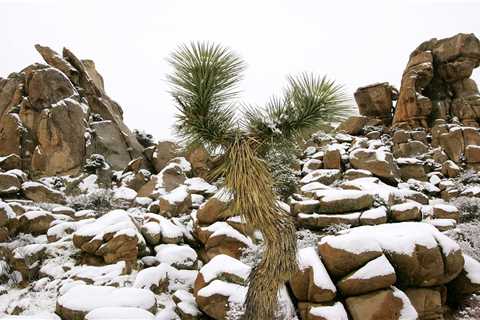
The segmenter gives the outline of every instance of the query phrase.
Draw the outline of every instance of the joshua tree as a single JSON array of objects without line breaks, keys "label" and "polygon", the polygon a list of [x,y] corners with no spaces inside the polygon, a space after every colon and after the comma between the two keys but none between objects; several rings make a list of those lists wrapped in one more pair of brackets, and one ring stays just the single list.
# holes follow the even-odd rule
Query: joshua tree
[{"label": "joshua tree", "polygon": [[176,131],[189,144],[202,144],[221,155],[223,161],[211,173],[212,180],[224,177],[224,187],[233,194],[231,209],[242,216],[248,227],[260,230],[263,235],[265,250],[261,262],[250,273],[244,320],[273,319],[277,306],[277,295],[279,288],[297,271],[295,226],[289,214],[280,208],[273,187],[272,176],[264,159],[265,155],[273,149],[289,150],[296,140],[322,123],[329,121],[339,121],[351,112],[343,88],[332,81],[309,74],[288,78],[288,84],[282,97],[273,97],[264,109],[246,108],[235,110],[235,100],[238,95],[238,85],[245,67],[244,62],[227,48],[209,43],[193,43],[181,46],[168,59],[174,71],[168,77],[171,87],[171,92],[179,112],[177,116]]}]

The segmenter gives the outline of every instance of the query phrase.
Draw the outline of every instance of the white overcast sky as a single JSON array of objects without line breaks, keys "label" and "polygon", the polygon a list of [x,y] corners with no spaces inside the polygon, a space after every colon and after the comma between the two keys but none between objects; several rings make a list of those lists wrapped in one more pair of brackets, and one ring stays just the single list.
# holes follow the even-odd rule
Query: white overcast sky
[{"label": "white overcast sky", "polygon": [[[126,123],[132,128],[141,128],[159,138],[171,138],[175,111],[164,79],[170,68],[164,59],[181,43],[197,39],[219,42],[231,48],[244,58],[248,66],[242,86],[242,100],[254,104],[262,105],[274,92],[279,92],[284,85],[286,75],[307,71],[324,74],[344,84],[351,95],[357,87],[376,82],[388,81],[398,87],[409,53],[424,40],[451,36],[459,32],[480,34],[480,0],[463,1],[459,0],[336,0],[332,1],[318,0],[189,0],[151,1],[143,0],[0,0],[0,19],[2,26],[0,37],[0,77],[6,77],[10,72],[19,71],[31,63],[43,61],[32,46],[36,43],[47,45],[60,52],[65,45],[80,57],[93,59],[104,78],[108,94],[122,105]],[[480,83],[480,71],[476,70],[473,78]]]}]

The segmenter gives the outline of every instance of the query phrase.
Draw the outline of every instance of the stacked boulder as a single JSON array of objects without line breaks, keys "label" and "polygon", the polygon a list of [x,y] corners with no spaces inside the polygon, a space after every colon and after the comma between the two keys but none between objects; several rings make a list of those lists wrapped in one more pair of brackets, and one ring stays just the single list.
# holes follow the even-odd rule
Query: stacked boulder
[{"label": "stacked boulder", "polygon": [[143,148],[138,142],[135,136],[123,122],[123,112],[120,106],[106,95],[102,78],[95,68],[95,64],[90,60],[80,60],[69,50],[65,48],[62,56],[47,47],[36,45],[35,47],[47,64],[36,63],[19,72],[10,74],[6,79],[0,78],[0,156],[2,156],[0,167],[4,169],[20,168],[36,176],[46,176],[72,174],[79,174],[86,160],[92,154],[103,154],[111,166],[116,170],[123,169],[132,159],[143,156]]}]

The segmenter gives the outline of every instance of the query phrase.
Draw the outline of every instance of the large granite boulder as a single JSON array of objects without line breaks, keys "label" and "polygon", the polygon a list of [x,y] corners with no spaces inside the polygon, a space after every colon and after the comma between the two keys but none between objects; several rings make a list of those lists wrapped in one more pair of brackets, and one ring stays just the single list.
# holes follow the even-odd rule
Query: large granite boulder
[{"label": "large granite boulder", "polygon": [[480,42],[474,34],[464,34],[460,33],[452,37],[443,39],[432,39],[423,43],[413,51],[403,74],[399,96],[393,120],[394,125],[400,127],[428,127],[431,120],[438,119],[448,119],[456,116],[463,124],[478,127],[478,121],[480,117],[480,98],[478,89],[474,81],[470,77],[474,68],[478,67],[480,63]]},{"label": "large granite boulder", "polygon": [[10,74],[7,79],[0,79],[0,156],[21,159],[15,162],[17,168],[22,169],[35,176],[67,175],[80,173],[86,159],[92,154],[102,154],[113,169],[121,170],[133,159],[143,156],[143,148],[138,142],[135,136],[123,122],[123,112],[120,106],[106,95],[102,77],[91,60],[79,60],[69,49],[64,49],[63,56],[47,47],[36,45],[35,47],[47,64],[34,64],[17,73]]}]

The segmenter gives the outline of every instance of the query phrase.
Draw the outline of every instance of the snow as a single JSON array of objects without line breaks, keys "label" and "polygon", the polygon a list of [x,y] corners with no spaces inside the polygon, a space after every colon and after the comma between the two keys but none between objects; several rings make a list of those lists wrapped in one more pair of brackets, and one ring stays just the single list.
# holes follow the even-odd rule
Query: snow
[{"label": "snow", "polygon": [[197,259],[197,252],[187,245],[166,244],[162,244],[155,247],[156,257],[160,263],[166,263],[170,265],[182,265],[190,267],[194,267],[193,266]]},{"label": "snow", "polygon": [[329,236],[323,237],[320,241],[320,245],[325,243],[332,247],[356,254],[360,254],[364,252],[381,252],[381,248],[377,241],[369,237],[364,236],[363,234],[351,233],[347,233],[347,234],[335,236]]},{"label": "snow", "polygon": [[348,316],[346,311],[342,303],[340,302],[336,302],[331,306],[322,306],[312,307],[309,312],[312,315],[316,317],[323,318],[326,320],[348,320]]},{"label": "snow", "polygon": [[385,224],[374,226],[363,226],[351,229],[345,230],[343,234],[335,236],[327,236],[321,239],[320,244],[326,243],[335,248],[358,254],[369,251],[382,251],[382,249],[387,251],[411,256],[415,250],[415,244],[421,245],[427,248],[434,248],[439,245],[446,256],[452,252],[460,250],[459,245],[428,223],[412,222],[401,222],[403,223]]},{"label": "snow", "polygon": [[331,190],[320,190],[315,192],[315,196],[323,202],[330,202],[347,200],[352,199],[352,200],[361,198],[368,194],[368,193],[361,191],[355,190],[333,189],[329,189]]},{"label": "snow", "polygon": [[167,274],[169,273],[174,274],[177,270],[171,266],[165,263],[162,263],[157,266],[146,268],[138,272],[138,273],[133,284],[133,288],[149,289],[153,285],[157,285],[163,280],[167,279]]},{"label": "snow", "polygon": [[173,205],[181,203],[189,196],[188,188],[184,185],[180,185],[180,186],[174,189],[170,192],[167,194],[161,196],[161,198],[166,200],[171,204]]},{"label": "snow", "polygon": [[125,269],[126,265],[124,261],[120,261],[115,264],[108,265],[102,266],[89,266],[87,265],[77,266],[64,274],[68,277],[83,280],[89,280],[97,285],[101,285],[116,278],[121,275]]},{"label": "snow", "polygon": [[352,279],[361,279],[366,280],[371,279],[375,277],[384,276],[395,274],[395,270],[394,269],[388,260],[385,255],[381,255],[381,256],[372,260],[356,271],[347,278]]},{"label": "snow", "polygon": [[398,298],[402,300],[403,305],[401,310],[400,311],[400,316],[397,320],[417,320],[418,316],[417,312],[410,301],[407,295],[402,291],[393,286],[390,287],[393,291],[393,295]]},{"label": "snow", "polygon": [[58,298],[58,304],[68,309],[77,311],[88,312],[95,309],[105,307],[133,307],[147,310],[153,307],[156,303],[156,299],[152,292],[143,289],[133,288],[117,288],[110,286],[76,285],[71,288]]},{"label": "snow", "polygon": [[457,213],[458,211],[458,209],[454,206],[453,205],[441,204],[440,203],[438,204],[433,205],[433,208],[436,208],[449,213]]},{"label": "snow", "polygon": [[4,315],[3,317],[0,313],[0,318],[3,320],[61,320],[61,319],[58,315],[51,313],[46,312],[42,312],[32,315]]},{"label": "snow", "polygon": [[33,220],[40,217],[52,215],[49,212],[41,210],[36,210],[34,211],[28,211],[21,215],[23,216],[20,217],[23,217],[27,219],[28,220]]},{"label": "snow", "polygon": [[47,187],[43,184],[38,182],[31,181],[27,181],[22,184],[22,189],[32,188],[37,187],[41,187],[45,188]]},{"label": "snow", "polygon": [[424,221],[436,227],[451,227],[451,228],[455,227],[456,223],[457,222],[453,219],[428,219]]},{"label": "snow", "polygon": [[463,254],[464,260],[465,261],[464,265],[464,269],[466,277],[474,284],[480,284],[480,262],[477,261],[471,257],[465,254]]},{"label": "snow", "polygon": [[98,179],[97,175],[93,174],[92,174],[88,176],[81,181],[78,186],[81,191],[87,193],[93,193],[97,191],[99,187],[97,183],[97,179]]},{"label": "snow", "polygon": [[193,177],[195,178],[190,178],[185,180],[184,184],[188,187],[188,190],[192,193],[198,193],[213,194],[219,190],[216,186],[210,184],[203,179],[199,177]]},{"label": "snow", "polygon": [[315,247],[309,247],[298,250],[298,257],[299,269],[303,270],[310,267],[312,268],[313,276],[313,281],[316,286],[322,289],[331,290],[332,292],[336,292],[336,288],[328,274],[328,273],[316,251]]},{"label": "snow", "polygon": [[233,275],[245,281],[247,279],[251,269],[250,267],[236,259],[224,254],[220,254],[212,258],[207,264],[202,267],[200,271],[206,283],[211,281],[221,275],[225,273]]},{"label": "snow", "polygon": [[95,237],[95,239],[102,239],[104,234],[110,233],[117,232],[123,229],[132,229],[136,231],[136,227],[129,216],[127,212],[123,210],[113,210],[108,213],[104,215],[99,218],[94,222],[81,227],[74,234],[79,236],[90,237]]},{"label": "snow", "polygon": [[203,227],[202,230],[205,230],[213,233],[209,236],[211,237],[220,236],[224,235],[231,238],[235,239],[243,243],[247,246],[249,247],[253,246],[253,243],[251,239],[242,234],[227,223],[225,222],[220,221],[214,223],[207,227]]},{"label": "snow", "polygon": [[214,194],[213,198],[215,198],[224,203],[228,203],[233,200],[233,193],[232,193],[224,188],[223,188]]},{"label": "snow", "polygon": [[74,222],[62,222],[54,225],[49,228],[47,232],[47,236],[51,237],[55,237],[57,239],[63,238],[65,236],[69,233],[71,233],[77,230],[83,226],[93,222],[96,220],[89,218],[91,219],[86,219]]},{"label": "snow", "polygon": [[173,164],[175,164],[179,166],[183,172],[190,172],[192,169],[190,162],[188,161],[183,157],[177,157],[171,160],[172,165]]},{"label": "snow", "polygon": [[196,302],[192,302],[182,301],[177,304],[177,307],[185,314],[186,314],[190,315],[194,317],[198,316],[201,312],[200,311],[197,307],[195,303]]},{"label": "snow", "polygon": [[419,203],[412,201],[394,205],[389,208],[393,211],[399,212],[403,212],[415,209],[421,210],[421,206]]},{"label": "snow", "polygon": [[312,146],[307,147],[304,151],[304,153],[306,156],[310,156],[313,155],[316,151],[316,147]]},{"label": "snow", "polygon": [[0,210],[6,214],[7,219],[13,219],[17,216],[16,215],[12,208],[7,203],[0,201]]},{"label": "snow", "polygon": [[321,178],[327,178],[336,176],[340,174],[340,170],[336,169],[318,169],[311,172],[301,179],[300,181],[302,184],[306,184],[317,181]]},{"label": "snow", "polygon": [[422,165],[424,162],[415,158],[397,158],[396,160],[397,164],[402,165]]},{"label": "snow", "polygon": [[384,217],[386,217],[387,213],[387,209],[383,206],[381,206],[379,207],[370,209],[363,212],[361,216],[362,219],[376,219]]},{"label": "snow", "polygon": [[134,190],[124,186],[114,189],[113,198],[114,200],[118,200],[133,201],[137,195],[137,192]]},{"label": "snow", "polygon": [[300,190],[305,193],[308,192],[310,192],[318,190],[322,190],[331,189],[331,187],[325,185],[319,182],[312,182],[307,184],[306,184],[301,187]]},{"label": "snow", "polygon": [[153,314],[145,310],[139,308],[127,307],[105,307],[101,308],[98,308],[91,311],[85,316],[85,320],[123,320],[121,319],[130,320],[151,320],[155,319]]},{"label": "snow", "polygon": [[141,206],[147,207],[149,205],[154,201],[150,198],[146,197],[136,197],[135,199],[135,203]]},{"label": "snow", "polygon": [[246,287],[240,285],[219,280],[214,280],[204,288],[200,289],[197,293],[198,296],[206,297],[210,297],[214,295],[221,295],[225,297],[228,297],[228,301],[231,303],[243,304],[246,296],[247,291]]},{"label": "snow", "polygon": [[381,198],[385,201],[388,202],[390,195],[398,192],[399,190],[396,188],[386,184],[382,182],[377,178],[373,177],[366,177],[362,178],[359,178],[349,181],[343,183],[341,187],[354,189],[364,191],[374,196],[377,196]]},{"label": "snow", "polygon": [[461,193],[461,195],[475,196],[479,196],[480,194],[480,186],[471,186],[469,187],[468,187],[464,190]]},{"label": "snow", "polygon": [[437,185],[441,182],[441,180],[439,176],[434,174],[434,175],[431,176],[429,180],[430,183],[436,186]]}]

